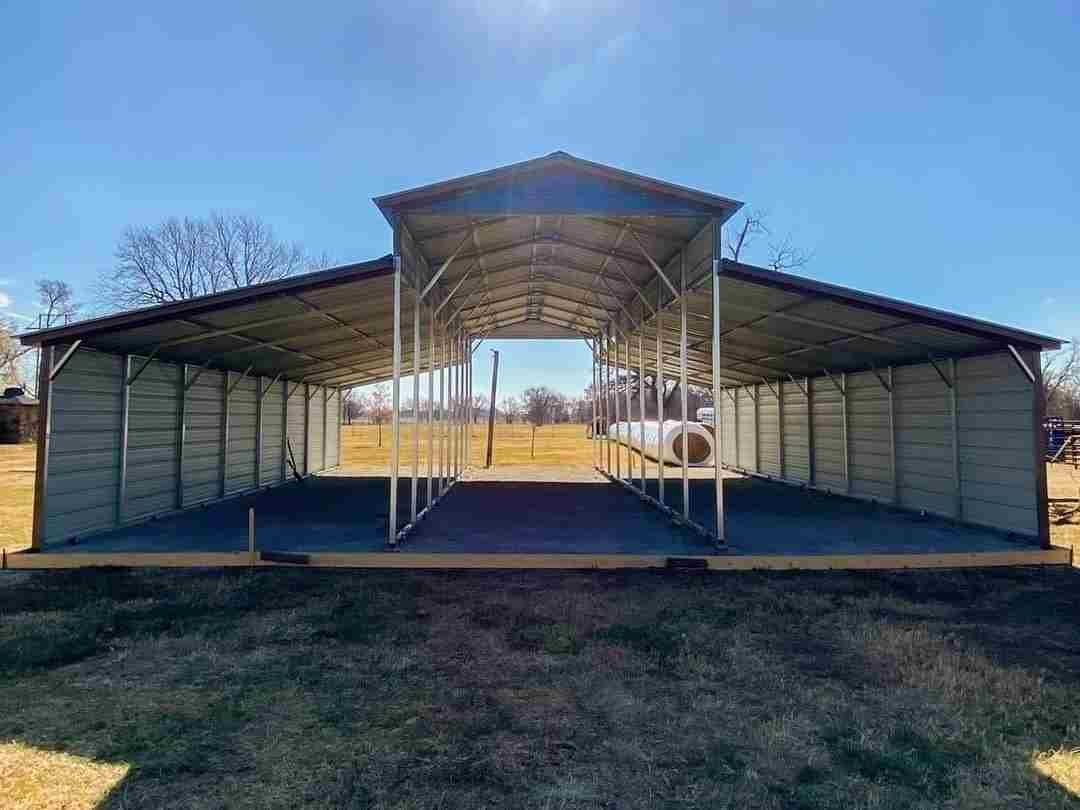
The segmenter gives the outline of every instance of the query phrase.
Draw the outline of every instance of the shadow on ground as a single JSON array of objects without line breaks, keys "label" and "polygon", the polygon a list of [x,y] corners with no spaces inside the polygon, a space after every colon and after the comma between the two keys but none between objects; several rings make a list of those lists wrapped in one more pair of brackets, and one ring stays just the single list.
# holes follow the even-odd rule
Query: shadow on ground
[{"label": "shadow on ground", "polygon": [[651,572],[410,573],[267,570],[160,572],[85,570],[0,576],[0,741],[130,768],[101,808],[306,807],[803,807],[1073,807],[1077,797],[1035,770],[1034,756],[1080,746],[1075,697],[1080,681],[1080,581],[1072,570],[1020,569],[969,572],[670,574]]}]

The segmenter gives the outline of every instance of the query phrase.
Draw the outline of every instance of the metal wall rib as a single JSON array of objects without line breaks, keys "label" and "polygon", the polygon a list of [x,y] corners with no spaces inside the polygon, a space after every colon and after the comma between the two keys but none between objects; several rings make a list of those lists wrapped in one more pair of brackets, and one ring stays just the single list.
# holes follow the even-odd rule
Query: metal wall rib
[{"label": "metal wall rib", "polygon": [[[79,348],[52,383],[50,393],[51,418],[44,495],[42,542],[51,544],[221,498],[288,480],[283,465],[283,407],[286,390],[297,384],[248,376],[243,378],[189,366],[183,382],[179,365]],[[290,433],[301,474],[306,473],[304,451],[314,434],[319,463],[314,469],[323,469],[321,443],[326,435],[326,468],[339,464],[338,431],[340,396],[338,390],[312,387],[315,418],[305,419],[305,388],[302,384],[288,405]],[[235,385],[226,402],[226,383]],[[266,391],[260,408],[257,392]],[[130,385],[125,385],[125,368],[129,370]]]}]

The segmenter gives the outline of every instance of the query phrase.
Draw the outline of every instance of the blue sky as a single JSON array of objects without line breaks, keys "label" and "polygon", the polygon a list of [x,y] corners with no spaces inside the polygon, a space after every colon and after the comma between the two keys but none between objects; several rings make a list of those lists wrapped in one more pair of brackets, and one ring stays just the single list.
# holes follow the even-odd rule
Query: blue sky
[{"label": "blue sky", "polygon": [[[370,197],[559,150],[740,199],[770,211],[773,226],[813,253],[810,276],[1067,337],[1080,335],[1080,48],[1080,16],[1074,3],[710,3],[701,5],[524,0],[508,3],[462,0],[437,6],[407,2],[309,7],[280,4],[7,4],[0,14],[0,162],[0,313],[32,313],[32,282],[39,277],[67,278],[85,298],[125,226],[222,209],[257,213],[286,237],[343,262],[387,253],[391,235]],[[506,391],[542,381],[571,394],[587,382],[587,356],[581,345],[503,342]]]}]

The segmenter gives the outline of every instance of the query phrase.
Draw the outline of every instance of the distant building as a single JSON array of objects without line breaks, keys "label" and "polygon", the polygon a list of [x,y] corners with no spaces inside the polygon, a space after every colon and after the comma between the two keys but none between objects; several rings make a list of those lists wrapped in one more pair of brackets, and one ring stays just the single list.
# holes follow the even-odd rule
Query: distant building
[{"label": "distant building", "polygon": [[39,409],[39,401],[26,395],[24,389],[17,387],[9,387],[4,390],[3,396],[0,400],[0,443],[9,444],[28,442],[35,440],[38,431]]}]

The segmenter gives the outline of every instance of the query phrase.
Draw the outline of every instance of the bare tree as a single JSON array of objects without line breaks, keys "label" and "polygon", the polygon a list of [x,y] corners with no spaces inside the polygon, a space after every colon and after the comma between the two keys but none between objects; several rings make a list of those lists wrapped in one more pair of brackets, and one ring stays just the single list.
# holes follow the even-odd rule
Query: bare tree
[{"label": "bare tree", "polygon": [[1042,377],[1044,402],[1047,414],[1071,418],[1077,401],[1080,400],[1080,343],[1075,338],[1070,344],[1058,351],[1046,352],[1042,353]]},{"label": "bare tree", "polygon": [[382,447],[382,425],[391,414],[391,401],[389,387],[384,383],[374,387],[370,394],[370,401],[369,414],[372,420],[378,427],[378,446]]},{"label": "bare tree", "polygon": [[555,412],[560,403],[560,394],[545,386],[537,386],[526,389],[523,393],[524,409],[528,419],[535,426],[541,426],[552,420],[556,416]]},{"label": "bare tree", "polygon": [[102,273],[97,281],[95,292],[99,304],[108,309],[137,307],[176,301],[286,277],[312,265],[299,246],[278,240],[270,226],[249,215],[212,213],[207,219],[169,219],[155,226],[131,227],[124,231],[115,253],[116,267]]},{"label": "bare tree", "polygon": [[61,323],[67,324],[77,316],[80,305],[74,302],[74,289],[65,281],[53,279],[39,279],[35,284],[39,307],[38,328],[47,328]]},{"label": "bare tree", "polygon": [[344,396],[344,413],[347,424],[352,424],[354,420],[362,419],[368,412],[370,408],[369,396],[362,393],[356,388],[350,388],[345,391]]},{"label": "bare tree", "polygon": [[[744,250],[759,237],[772,235],[768,222],[768,212],[759,209],[744,215],[740,223],[731,229],[725,245],[725,249],[730,259],[738,262]],[[787,271],[805,266],[812,256],[794,245],[791,236],[787,235],[775,241],[769,241],[766,265],[776,271]]]},{"label": "bare tree", "polygon": [[515,396],[505,396],[500,402],[506,424],[512,424],[515,418],[521,409],[521,403]]},{"label": "bare tree", "polygon": [[480,416],[486,413],[489,405],[489,397],[483,394],[474,394],[472,400],[472,407],[471,422],[474,424],[478,423]]},{"label": "bare tree", "polygon": [[24,386],[24,371],[21,367],[20,361],[28,350],[20,345],[18,340],[14,336],[15,328],[9,323],[0,319],[0,383],[1,387],[16,386]]}]

